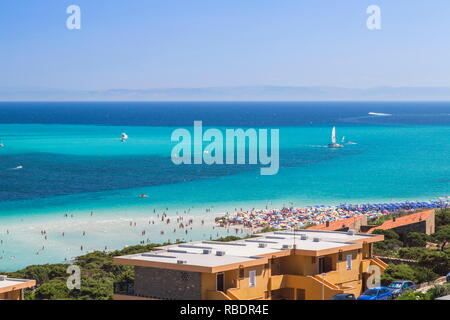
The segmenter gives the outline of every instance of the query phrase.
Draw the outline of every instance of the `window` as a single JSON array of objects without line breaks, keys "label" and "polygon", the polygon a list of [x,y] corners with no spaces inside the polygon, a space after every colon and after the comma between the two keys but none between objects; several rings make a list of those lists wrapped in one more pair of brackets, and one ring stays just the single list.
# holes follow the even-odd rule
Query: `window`
[{"label": "window", "polygon": [[219,291],[224,291],[224,273],[218,273],[216,276],[216,290]]},{"label": "window", "polygon": [[245,275],[244,268],[240,267],[239,270],[239,278],[242,279],[246,276]]},{"label": "window", "polygon": [[253,270],[249,271],[249,287],[252,288],[256,286],[256,270]]},{"label": "window", "polygon": [[318,273],[322,274],[323,273],[327,273],[331,271],[332,271],[332,261],[331,257],[319,257],[318,260]]},{"label": "window", "polygon": [[346,268],[347,270],[351,270],[352,268],[352,255],[350,254],[346,256]]}]

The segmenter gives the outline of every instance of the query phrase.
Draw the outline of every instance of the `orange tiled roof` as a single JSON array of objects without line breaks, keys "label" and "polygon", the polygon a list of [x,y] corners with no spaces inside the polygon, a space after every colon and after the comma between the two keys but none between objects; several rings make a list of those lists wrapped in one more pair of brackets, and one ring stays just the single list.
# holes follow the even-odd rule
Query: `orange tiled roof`
[{"label": "orange tiled roof", "polygon": [[359,216],[357,216],[345,219],[343,219],[335,221],[330,221],[328,226],[327,228],[326,223],[324,224],[317,225],[307,228],[308,229],[315,230],[334,231],[342,228],[349,227],[350,227],[355,223],[360,220],[365,216],[363,215]]},{"label": "orange tiled roof", "polygon": [[367,231],[367,233],[371,233],[375,230],[379,229],[382,230],[386,230],[395,228],[415,223],[426,220],[429,218],[430,214],[432,214],[434,210],[426,210],[428,211],[424,211],[409,215],[401,217],[396,218],[394,222],[393,218],[392,220],[385,221],[382,225],[372,228],[371,229]]}]

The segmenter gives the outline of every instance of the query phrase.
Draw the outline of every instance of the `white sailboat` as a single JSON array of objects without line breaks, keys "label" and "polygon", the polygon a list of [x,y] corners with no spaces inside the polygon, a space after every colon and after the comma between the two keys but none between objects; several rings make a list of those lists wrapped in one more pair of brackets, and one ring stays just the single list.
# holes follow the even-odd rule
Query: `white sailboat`
[{"label": "white sailboat", "polygon": [[334,127],[333,126],[331,138],[331,143],[329,144],[328,145],[329,148],[342,148],[343,146],[342,144],[338,144],[337,142],[336,135],[336,128]]},{"label": "white sailboat", "polygon": [[128,135],[126,133],[122,133],[121,136],[121,142],[125,142],[128,138]]}]

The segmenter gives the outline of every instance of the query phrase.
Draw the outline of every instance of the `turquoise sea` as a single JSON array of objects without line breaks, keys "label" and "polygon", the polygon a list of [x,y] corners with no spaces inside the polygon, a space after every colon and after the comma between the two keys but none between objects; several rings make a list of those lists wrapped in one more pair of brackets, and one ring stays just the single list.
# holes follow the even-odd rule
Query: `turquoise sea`
[{"label": "turquoise sea", "polygon": [[[0,103],[0,139],[4,146],[0,150],[0,269],[7,271],[38,263],[60,262],[90,250],[114,249],[148,240],[155,242],[179,239],[190,240],[216,237],[234,231],[214,229],[212,221],[217,215],[234,209],[347,203],[362,203],[397,200],[428,200],[450,195],[450,103],[227,103]],[[202,120],[205,127],[224,128],[274,128],[280,130],[280,170],[276,176],[260,176],[259,165],[174,165],[170,159],[172,131],[178,128],[192,129],[193,120]],[[164,212],[173,217],[180,215],[194,219],[193,229],[188,232],[158,221],[158,215]],[[337,136],[357,144],[347,144],[341,149],[328,149],[332,125],[337,127]],[[126,143],[120,143],[121,132],[126,132],[130,138]],[[391,116],[370,116],[369,112],[387,113]],[[47,240],[39,232],[47,229]],[[139,194],[147,194],[149,198],[138,198]]]}]

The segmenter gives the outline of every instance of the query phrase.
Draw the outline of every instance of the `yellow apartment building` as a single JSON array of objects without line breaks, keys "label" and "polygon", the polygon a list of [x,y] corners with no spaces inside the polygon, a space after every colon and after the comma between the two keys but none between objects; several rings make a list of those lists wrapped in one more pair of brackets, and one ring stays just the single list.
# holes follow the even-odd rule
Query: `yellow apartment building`
[{"label": "yellow apartment building", "polygon": [[116,283],[114,298],[118,300],[129,299],[148,299],[249,300],[281,299],[304,300],[316,300],[329,299],[338,293],[352,293],[358,296],[366,289],[366,279],[370,276],[368,268],[372,265],[378,266],[382,273],[388,265],[372,256],[372,243],[384,240],[382,235],[353,233],[352,229],[346,232],[314,230],[298,230],[296,231],[282,231],[259,234],[252,238],[229,242],[203,241],[163,246],[152,252],[117,257],[113,258],[115,263],[134,266],[135,272],[134,283]]},{"label": "yellow apartment building", "polygon": [[17,279],[7,278],[6,276],[0,275],[0,300],[23,300],[24,289],[29,288],[36,286],[36,281],[34,280]]}]

